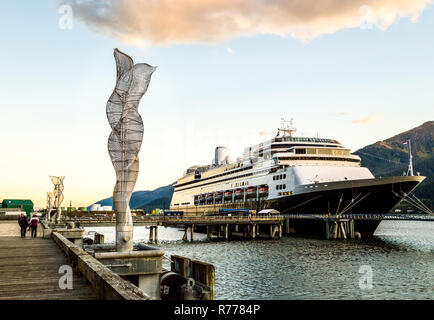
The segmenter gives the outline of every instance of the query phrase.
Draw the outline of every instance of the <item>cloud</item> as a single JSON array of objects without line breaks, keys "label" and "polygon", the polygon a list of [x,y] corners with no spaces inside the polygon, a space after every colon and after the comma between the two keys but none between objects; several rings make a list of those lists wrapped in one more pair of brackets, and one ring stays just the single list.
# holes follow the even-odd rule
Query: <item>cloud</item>
[{"label": "cloud", "polygon": [[355,124],[362,124],[364,125],[369,124],[373,124],[378,122],[385,117],[381,115],[375,115],[373,116],[372,116],[357,120],[355,120],[351,121]]},{"label": "cloud", "polygon": [[232,50],[229,46],[227,49],[226,47],[226,51],[230,54],[233,54],[234,53],[233,48]]},{"label": "cloud", "polygon": [[410,18],[411,22],[416,22],[423,11],[433,0],[330,0],[326,1],[310,0],[151,0],[61,0],[62,4],[71,5],[75,18],[83,22],[93,31],[117,38],[127,43],[154,45],[168,45],[176,43],[218,43],[235,37],[268,34],[283,36],[291,36],[303,40],[309,40],[324,34],[329,34],[345,28],[367,27],[376,26],[384,31],[401,17]]},{"label": "cloud", "polygon": [[259,136],[268,136],[273,134],[273,132],[264,130],[262,130],[258,132]]}]

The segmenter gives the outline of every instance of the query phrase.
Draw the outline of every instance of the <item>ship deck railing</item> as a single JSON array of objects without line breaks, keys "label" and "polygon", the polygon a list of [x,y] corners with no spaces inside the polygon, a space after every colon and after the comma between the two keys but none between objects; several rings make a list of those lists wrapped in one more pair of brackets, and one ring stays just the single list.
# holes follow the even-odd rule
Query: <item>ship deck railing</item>
[{"label": "ship deck railing", "polygon": [[[348,219],[355,220],[392,220],[415,221],[434,221],[434,215],[420,214],[395,214],[391,213],[381,214],[376,213],[374,214],[307,214],[291,214],[269,215],[230,215],[186,215],[182,216],[178,215],[174,216],[152,215],[146,216],[133,217],[133,223],[144,223],[179,224],[185,223],[192,224],[201,224],[223,222],[232,223],[243,223],[250,222],[261,223],[282,221],[285,219],[303,219],[334,220]],[[116,216],[111,217],[68,217],[64,222],[95,223],[116,223]]]},{"label": "ship deck railing", "polygon": [[[166,216],[161,215],[157,216],[149,216],[133,217],[133,223],[150,223],[173,224],[195,224],[220,223],[278,223],[284,221],[284,216],[282,215],[220,215],[176,216]],[[68,217],[64,222],[76,222],[85,224],[88,223],[114,223],[117,219],[114,217],[97,217],[93,218],[87,217]]]},{"label": "ship deck railing", "polygon": [[336,219],[338,220],[342,219],[365,220],[393,220],[416,221],[434,221],[434,215],[422,214],[397,214],[389,213],[381,214],[375,213],[373,214],[337,214],[333,215],[323,214],[283,214],[282,217],[290,219],[319,219],[323,220],[325,219],[332,220]]}]

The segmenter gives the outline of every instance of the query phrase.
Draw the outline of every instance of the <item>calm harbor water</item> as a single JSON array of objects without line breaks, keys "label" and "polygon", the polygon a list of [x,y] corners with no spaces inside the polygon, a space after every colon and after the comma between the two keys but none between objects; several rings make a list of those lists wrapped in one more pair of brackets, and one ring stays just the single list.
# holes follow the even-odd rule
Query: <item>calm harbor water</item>
[{"label": "calm harbor water", "polygon": [[[378,226],[375,239],[349,240],[335,240],[331,241],[302,238],[284,237],[280,240],[265,240],[207,241],[205,234],[195,233],[195,241],[191,243],[181,241],[183,230],[159,227],[159,242],[153,245],[164,249],[167,256],[177,254],[214,264],[216,271],[216,299],[223,299],[434,299],[434,222],[418,222],[384,221]],[[92,230],[105,234],[105,242],[114,242],[114,227],[86,227],[86,231]],[[149,230],[143,226],[137,226],[135,230],[134,238],[136,242],[149,240]],[[372,270],[372,287],[361,281],[370,274],[367,270]]]}]

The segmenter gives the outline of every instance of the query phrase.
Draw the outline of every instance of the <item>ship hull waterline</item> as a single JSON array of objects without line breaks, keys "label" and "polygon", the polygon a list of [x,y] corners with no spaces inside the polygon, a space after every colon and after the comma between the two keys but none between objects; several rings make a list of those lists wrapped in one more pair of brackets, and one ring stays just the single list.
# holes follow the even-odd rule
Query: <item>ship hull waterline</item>
[{"label": "ship hull waterline", "polygon": [[[207,215],[219,213],[219,209],[227,208],[238,209],[249,209],[259,211],[263,209],[274,209],[283,214],[313,215],[318,214],[327,215],[346,214],[386,214],[404,197],[412,192],[416,186],[424,180],[424,176],[399,176],[379,178],[364,179],[302,185],[296,187],[293,192],[273,199],[253,199],[239,200],[234,203],[221,203],[207,204],[178,208],[172,207],[171,210],[183,210],[185,215]],[[293,221],[292,228],[296,234],[317,234],[319,229],[323,228],[321,223],[312,219],[298,219]],[[362,221],[358,220],[355,224],[355,230],[364,235],[372,235],[381,221],[375,220]]]}]

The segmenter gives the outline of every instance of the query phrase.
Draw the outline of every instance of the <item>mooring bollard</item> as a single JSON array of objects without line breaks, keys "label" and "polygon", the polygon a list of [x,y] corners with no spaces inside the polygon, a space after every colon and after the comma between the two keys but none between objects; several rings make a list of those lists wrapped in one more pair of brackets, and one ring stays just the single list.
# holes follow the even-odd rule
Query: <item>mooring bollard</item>
[{"label": "mooring bollard", "polygon": [[104,235],[99,233],[95,233],[94,242],[96,244],[104,244]]}]

